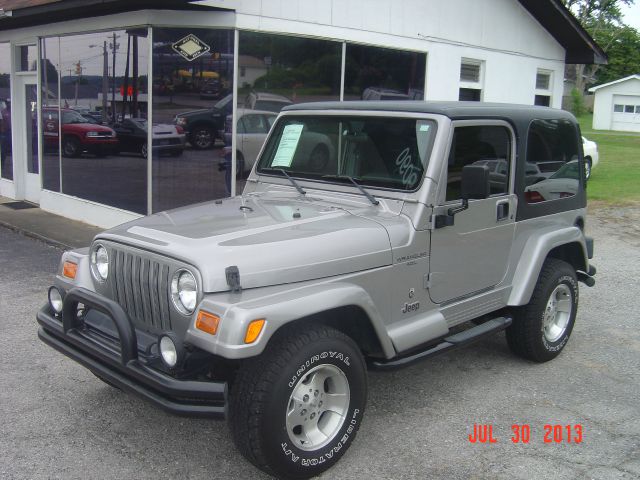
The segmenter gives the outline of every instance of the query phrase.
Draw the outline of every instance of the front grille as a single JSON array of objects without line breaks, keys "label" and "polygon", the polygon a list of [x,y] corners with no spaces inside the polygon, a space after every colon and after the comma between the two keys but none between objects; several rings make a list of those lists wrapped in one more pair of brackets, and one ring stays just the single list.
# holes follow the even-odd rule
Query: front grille
[{"label": "front grille", "polygon": [[147,330],[158,331],[167,331],[172,329],[170,314],[169,283],[170,266],[137,254],[116,249],[111,249],[110,271],[114,273],[110,275],[113,298],[125,311],[136,325]]}]

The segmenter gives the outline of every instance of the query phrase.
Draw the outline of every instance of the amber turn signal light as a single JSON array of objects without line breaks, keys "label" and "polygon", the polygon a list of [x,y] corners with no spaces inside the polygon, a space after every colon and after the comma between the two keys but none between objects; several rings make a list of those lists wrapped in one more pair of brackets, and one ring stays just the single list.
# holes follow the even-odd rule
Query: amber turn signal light
[{"label": "amber turn signal light", "polygon": [[63,276],[64,276],[71,279],[75,279],[77,272],[77,264],[69,261],[65,261],[63,265]]},{"label": "amber turn signal light", "polygon": [[263,328],[265,323],[265,319],[255,319],[248,325],[245,337],[245,343],[248,344],[253,343],[259,336]]},{"label": "amber turn signal light", "polygon": [[197,317],[195,325],[196,328],[212,335],[215,335],[217,331],[220,317],[211,313],[201,310],[200,310]]}]

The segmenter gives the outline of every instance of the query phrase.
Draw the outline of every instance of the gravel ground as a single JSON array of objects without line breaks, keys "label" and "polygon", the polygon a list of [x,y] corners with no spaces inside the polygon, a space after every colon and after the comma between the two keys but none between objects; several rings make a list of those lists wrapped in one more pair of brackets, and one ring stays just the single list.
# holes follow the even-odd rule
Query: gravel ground
[{"label": "gravel ground", "polygon": [[[597,285],[592,290],[581,285],[580,311],[572,337],[561,356],[548,364],[532,364],[509,354],[503,333],[473,345],[393,373],[370,373],[368,409],[357,440],[337,466],[322,476],[327,479],[536,479],[640,479],[640,334],[637,326],[640,308],[637,281],[640,271],[640,207],[593,209],[588,228],[596,240]],[[60,251],[0,228],[0,336],[3,340],[0,390],[0,478],[21,479],[62,478],[66,479],[175,478],[240,479],[267,478],[236,453],[225,422],[174,417],[102,383],[86,370],[39,342],[36,335],[35,313],[45,300],[46,287],[51,283]],[[543,443],[544,424],[582,425],[583,443]],[[492,424],[496,444],[471,444],[467,437],[475,424]],[[528,444],[511,443],[511,424],[530,424],[532,438]]]}]

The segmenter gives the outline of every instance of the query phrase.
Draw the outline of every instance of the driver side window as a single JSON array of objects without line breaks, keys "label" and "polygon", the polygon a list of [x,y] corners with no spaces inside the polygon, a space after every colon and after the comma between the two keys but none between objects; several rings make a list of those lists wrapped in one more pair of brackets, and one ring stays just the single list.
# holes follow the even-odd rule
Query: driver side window
[{"label": "driver side window", "polygon": [[467,165],[477,165],[486,166],[489,170],[490,185],[491,195],[503,195],[508,194],[511,162],[511,136],[508,128],[496,125],[480,125],[476,126],[464,126],[455,128],[448,161],[447,173],[446,202],[461,200],[461,184],[462,168]]}]

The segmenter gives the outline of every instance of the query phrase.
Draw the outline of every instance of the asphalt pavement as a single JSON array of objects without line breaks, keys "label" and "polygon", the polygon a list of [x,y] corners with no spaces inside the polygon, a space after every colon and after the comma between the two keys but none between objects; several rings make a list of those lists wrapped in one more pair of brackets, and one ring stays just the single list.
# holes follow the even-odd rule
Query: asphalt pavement
[{"label": "asphalt pavement", "polygon": [[[369,373],[369,404],[358,437],[341,461],[321,478],[332,479],[640,479],[640,333],[638,327],[640,304],[637,281],[640,271],[640,217],[636,208],[601,210],[590,218],[589,230],[596,240],[597,285],[591,289],[581,285],[578,318],[572,337],[562,354],[552,362],[537,365],[517,358],[509,352],[503,334],[392,373]],[[36,240],[0,227],[0,359],[0,479],[120,479],[125,478],[254,479],[267,478],[242,458],[232,444],[226,422],[174,417],[102,383],[88,371],[38,341],[35,314],[45,300],[61,251]],[[468,438],[475,424],[491,425],[496,443],[471,443]],[[513,424],[530,426],[529,443],[511,442]],[[545,443],[545,424],[551,426],[550,443]],[[557,443],[553,434],[555,425],[561,425]],[[579,424],[583,440],[576,444]]]}]

